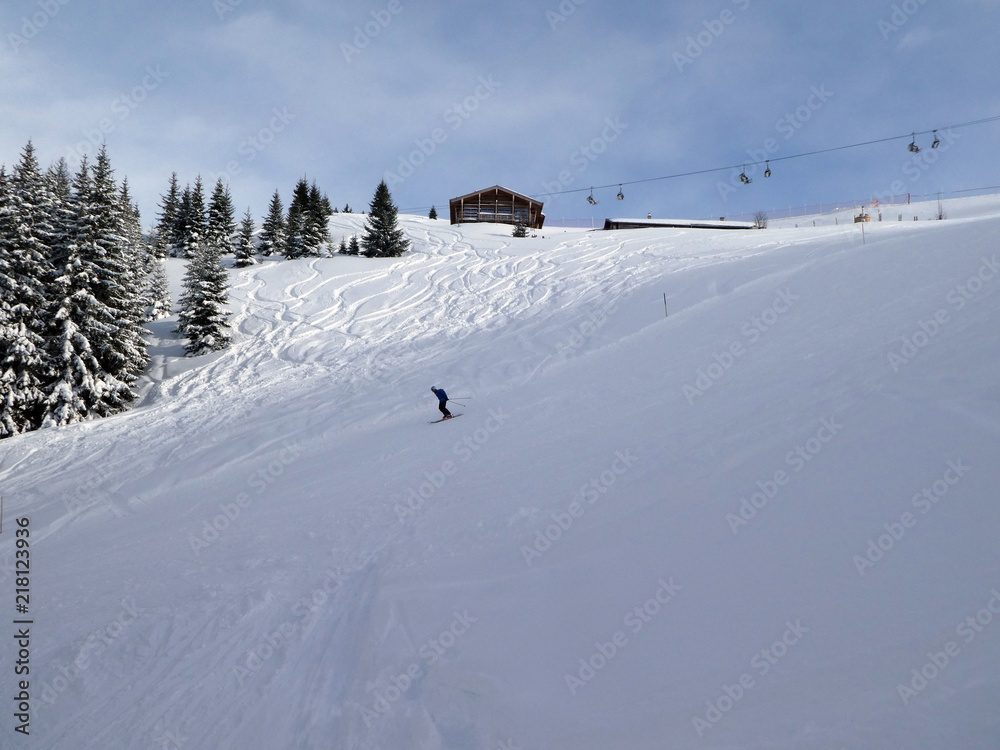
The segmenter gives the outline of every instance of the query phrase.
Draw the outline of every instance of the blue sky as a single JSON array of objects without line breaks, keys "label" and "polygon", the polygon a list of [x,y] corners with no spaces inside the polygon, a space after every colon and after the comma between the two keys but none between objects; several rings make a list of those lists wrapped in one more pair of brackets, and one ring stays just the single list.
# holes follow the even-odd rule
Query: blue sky
[{"label": "blue sky", "polygon": [[[30,138],[45,164],[64,155],[72,164],[105,140],[119,177],[128,176],[148,227],[173,170],[182,183],[226,177],[237,206],[261,217],[275,188],[287,200],[298,177],[314,178],[336,206],[367,207],[379,179],[386,178],[400,209],[445,209],[449,198],[498,183],[531,195],[586,189],[583,193],[543,197],[549,219],[595,219],[611,216],[710,217],[907,192],[920,195],[1000,184],[1000,122],[955,131],[932,153],[929,135],[918,136],[922,154],[909,154],[904,140],[781,162],[782,157],[1000,115],[998,0],[847,0],[837,3],[731,0],[664,3],[573,0],[487,4],[454,1],[343,3],[230,0],[130,3],[108,0],[7,0],[0,9],[0,161],[10,165]],[[730,171],[625,186],[626,201],[615,201],[618,184],[754,161],[764,155],[776,159],[768,181],[748,167],[753,183],[742,187]],[[586,204],[589,187],[612,185],[595,191],[598,206]]]}]

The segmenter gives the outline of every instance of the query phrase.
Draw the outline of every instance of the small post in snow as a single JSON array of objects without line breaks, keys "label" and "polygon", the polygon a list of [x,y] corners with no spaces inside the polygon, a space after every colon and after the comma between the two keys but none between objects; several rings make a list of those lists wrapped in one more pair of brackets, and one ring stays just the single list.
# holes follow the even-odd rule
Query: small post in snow
[{"label": "small post in snow", "polygon": [[664,301],[665,317],[668,317],[667,302],[666,295],[664,292],[663,298],[664,296]]}]

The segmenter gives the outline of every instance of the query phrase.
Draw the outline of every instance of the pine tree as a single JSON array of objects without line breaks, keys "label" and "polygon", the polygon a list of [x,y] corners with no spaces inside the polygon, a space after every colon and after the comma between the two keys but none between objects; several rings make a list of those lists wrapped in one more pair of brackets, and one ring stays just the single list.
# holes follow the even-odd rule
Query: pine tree
[{"label": "pine tree", "polygon": [[5,176],[0,187],[0,438],[37,428],[40,422],[45,396],[43,389],[48,367],[44,339],[48,326],[45,316],[49,301],[46,287],[52,277],[48,246],[55,240],[52,222],[55,207],[51,190],[39,168],[33,145],[30,140],[22,152],[21,159],[10,178]]},{"label": "pine tree", "polygon": [[283,253],[284,257],[289,260],[303,257],[307,254],[306,249],[306,237],[305,232],[306,228],[305,217],[303,213],[291,213],[290,211],[286,225],[286,235]]},{"label": "pine tree", "polygon": [[178,332],[188,339],[185,349],[188,356],[195,356],[227,348],[231,341],[226,307],[228,300],[228,275],[221,262],[221,254],[216,246],[198,243],[191,248],[192,255],[183,281],[184,292],[180,300],[180,306]]},{"label": "pine tree", "polygon": [[177,172],[173,172],[171,176],[168,191],[161,199],[158,219],[155,230],[155,239],[154,246],[156,258],[161,259],[167,256],[171,251],[176,230],[178,211],[180,210],[181,196],[178,184]]},{"label": "pine tree", "polygon": [[511,236],[519,238],[527,237],[528,231],[527,225],[522,218],[518,217],[516,221]]},{"label": "pine tree", "polygon": [[357,235],[353,235],[349,243],[348,254],[356,256],[361,254],[361,250],[359,242]]},{"label": "pine tree", "polygon": [[383,179],[378,186],[370,206],[369,216],[365,228],[365,235],[361,242],[366,257],[398,257],[408,250],[409,244],[404,233],[397,225],[397,209],[393,202],[386,183]]},{"label": "pine tree", "polygon": [[97,298],[101,285],[101,270],[92,254],[87,253],[93,246],[86,243],[89,225],[91,186],[86,157],[72,183],[72,193],[63,200],[60,207],[59,236],[53,247],[53,263],[55,274],[52,284],[50,331],[47,340],[50,368],[41,427],[65,425],[95,416],[104,416],[123,409],[132,396],[128,385],[105,372],[94,352],[91,340],[103,342],[114,336],[118,324],[112,311]]},{"label": "pine tree", "polygon": [[149,320],[157,320],[168,317],[172,314],[172,301],[170,295],[169,282],[162,261],[154,258],[148,281],[149,290],[148,297],[151,301],[148,316]]},{"label": "pine tree", "polygon": [[255,224],[249,207],[244,216],[241,224],[239,238],[235,250],[236,261],[234,265],[237,267],[246,267],[257,263],[255,256],[256,248],[254,242]]},{"label": "pine tree", "polygon": [[233,236],[236,232],[235,211],[228,188],[219,177],[216,184],[207,209],[207,219],[205,240],[208,244],[216,246],[222,255],[228,255],[234,252]]},{"label": "pine tree", "polygon": [[181,200],[181,207],[178,213],[177,240],[176,244],[182,257],[191,258],[196,248],[205,243],[208,231],[208,225],[206,214],[202,181],[198,175],[193,189],[186,187]]},{"label": "pine tree", "polygon": [[112,377],[130,385],[140,376],[149,360],[141,326],[145,319],[143,260],[138,216],[134,206],[125,202],[116,185],[106,149],[102,147],[93,168],[82,251],[99,271],[95,295],[113,314],[117,324],[112,336],[96,345],[91,341],[94,352],[105,371]]},{"label": "pine tree", "polygon": [[329,224],[331,213],[329,201],[320,191],[317,185],[314,181],[309,190],[309,196],[306,211],[306,227],[307,245],[312,255],[321,255],[325,254],[330,243]]},{"label": "pine tree", "polygon": [[288,211],[286,244],[284,254],[288,260],[307,256],[317,256],[321,254],[322,241],[317,220],[317,212],[312,191],[307,181],[303,177],[296,184]]},{"label": "pine tree", "polygon": [[429,213],[428,218],[432,220],[436,220],[438,217],[438,215],[434,206],[432,206]]},{"label": "pine tree", "polygon": [[342,237],[342,239],[338,249],[339,254],[348,254],[348,246],[345,238]]},{"label": "pine tree", "polygon": [[72,176],[69,171],[68,165],[65,158],[60,158],[57,162],[50,167],[47,174],[47,180],[54,200],[60,205],[64,204],[71,199],[71,192]]},{"label": "pine tree", "polygon": [[283,252],[286,240],[286,226],[283,206],[278,191],[275,191],[269,205],[269,211],[263,222],[260,237],[260,253],[266,257],[276,253]]},{"label": "pine tree", "polygon": [[186,185],[181,194],[174,217],[173,225],[170,229],[169,238],[167,245],[170,257],[182,257],[184,244],[189,223],[188,218],[191,212],[192,193],[190,185]]}]

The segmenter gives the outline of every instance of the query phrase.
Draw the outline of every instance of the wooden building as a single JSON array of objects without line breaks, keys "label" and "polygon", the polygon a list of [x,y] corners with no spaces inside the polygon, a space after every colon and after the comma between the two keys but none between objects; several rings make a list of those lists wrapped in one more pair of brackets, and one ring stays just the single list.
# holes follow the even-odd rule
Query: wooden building
[{"label": "wooden building", "polygon": [[473,192],[450,201],[450,224],[475,223],[492,223],[515,224],[519,218],[530,228],[542,229],[545,218],[542,212],[543,203],[503,187],[496,185],[489,188]]}]

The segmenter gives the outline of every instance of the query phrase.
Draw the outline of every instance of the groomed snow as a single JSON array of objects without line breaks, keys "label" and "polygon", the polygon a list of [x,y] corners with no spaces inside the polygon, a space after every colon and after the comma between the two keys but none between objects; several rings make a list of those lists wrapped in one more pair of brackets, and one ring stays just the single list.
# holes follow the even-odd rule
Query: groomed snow
[{"label": "groomed snow", "polygon": [[[4,500],[0,613],[14,620],[14,519],[31,518],[31,737],[13,732],[16,644],[9,634],[0,649],[3,748],[273,750],[284,748],[760,749],[993,750],[1000,745],[1000,502],[1000,290],[1000,198],[947,202],[948,221],[928,222],[937,204],[907,207],[908,221],[857,225],[828,217],[773,222],[765,232],[655,229],[612,232],[545,229],[535,238],[513,239],[508,227],[401,218],[413,251],[400,259],[336,258],[271,262],[232,273],[233,348],[210,357],[182,360],[168,322],[155,325],[154,363],[137,408],[115,417],[0,442],[0,483]],[[438,424],[432,385],[468,399],[463,418]],[[334,242],[359,230],[364,216],[337,215],[332,224]]]}]

